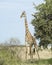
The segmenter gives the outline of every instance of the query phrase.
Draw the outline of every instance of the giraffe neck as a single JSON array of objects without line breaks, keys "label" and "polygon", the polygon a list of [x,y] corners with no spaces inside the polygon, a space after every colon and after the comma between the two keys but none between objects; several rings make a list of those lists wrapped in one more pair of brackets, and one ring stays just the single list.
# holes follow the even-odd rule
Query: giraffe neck
[{"label": "giraffe neck", "polygon": [[28,27],[27,18],[25,16],[25,31],[28,32]]}]

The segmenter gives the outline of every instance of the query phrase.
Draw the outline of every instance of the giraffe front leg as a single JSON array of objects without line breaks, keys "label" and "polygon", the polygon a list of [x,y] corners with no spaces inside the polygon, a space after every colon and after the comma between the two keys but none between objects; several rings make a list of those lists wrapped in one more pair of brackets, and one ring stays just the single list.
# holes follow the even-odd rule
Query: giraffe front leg
[{"label": "giraffe front leg", "polygon": [[26,47],[26,61],[27,59],[27,45]]},{"label": "giraffe front leg", "polygon": [[25,48],[26,46],[25,50],[26,48],[25,54],[26,52],[25,56],[26,61],[27,59],[27,50],[28,52],[27,46],[27,42],[25,42]]},{"label": "giraffe front leg", "polygon": [[31,45],[29,48],[29,56],[31,53]]},{"label": "giraffe front leg", "polygon": [[32,46],[30,46],[30,57],[32,63],[33,61],[33,55]]}]

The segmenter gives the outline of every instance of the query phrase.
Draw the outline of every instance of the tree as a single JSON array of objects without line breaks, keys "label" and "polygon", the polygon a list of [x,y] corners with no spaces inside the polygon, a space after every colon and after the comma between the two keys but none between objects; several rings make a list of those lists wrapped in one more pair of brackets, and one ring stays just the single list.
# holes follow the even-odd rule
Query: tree
[{"label": "tree", "polygon": [[9,41],[10,44],[13,45],[20,45],[20,43],[19,39],[15,38],[11,38]]},{"label": "tree", "polygon": [[34,18],[32,21],[32,25],[34,26],[35,31],[34,35],[35,35],[37,39],[40,39],[40,44],[39,42],[40,47],[42,44],[44,47],[48,47],[46,46],[50,43],[52,43],[52,0],[45,0],[45,3],[43,3],[37,6],[35,6],[37,12],[33,14]]},{"label": "tree", "polygon": [[20,45],[20,40],[16,38],[11,38],[7,41],[5,41],[4,45]]}]

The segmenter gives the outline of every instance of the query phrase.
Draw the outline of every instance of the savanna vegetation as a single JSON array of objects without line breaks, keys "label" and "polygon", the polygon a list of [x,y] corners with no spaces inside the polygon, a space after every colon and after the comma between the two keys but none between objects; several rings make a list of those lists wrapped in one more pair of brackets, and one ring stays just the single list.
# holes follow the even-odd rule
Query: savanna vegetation
[{"label": "savanna vegetation", "polygon": [[[30,60],[32,59],[25,60],[21,59],[18,55],[19,55],[18,50],[18,48],[14,50],[9,46],[10,47],[6,46],[4,47],[3,45],[2,49],[0,46],[1,50],[0,48],[0,65],[52,65],[52,58],[45,59],[35,60],[37,59]],[[17,55],[15,54],[18,53]],[[20,52],[21,52],[21,51],[20,50]],[[24,55],[24,54],[23,53],[23,55]]]},{"label": "savanna vegetation", "polygon": [[[40,40],[39,45],[39,46],[43,45],[44,48],[47,47],[48,44],[52,44],[52,0],[45,0],[45,2],[37,6],[34,5],[34,9],[35,8],[37,12],[33,14],[34,18],[32,21],[32,25],[34,26],[34,30],[35,30],[34,36],[36,36],[36,38]],[[20,41],[16,39],[12,39],[14,38],[10,39],[10,40],[5,42],[3,45],[1,43],[0,48],[0,65],[52,65],[52,57],[47,59],[39,59],[41,60],[32,59],[32,62],[31,59],[26,60],[22,61],[21,57],[20,59],[21,55],[19,58],[18,54],[19,56],[18,48],[14,49],[16,50],[10,48],[12,47],[9,46],[16,45],[20,44]],[[22,49],[21,47],[20,51],[21,53],[21,49]],[[23,55],[24,55],[24,54],[23,53]]]}]

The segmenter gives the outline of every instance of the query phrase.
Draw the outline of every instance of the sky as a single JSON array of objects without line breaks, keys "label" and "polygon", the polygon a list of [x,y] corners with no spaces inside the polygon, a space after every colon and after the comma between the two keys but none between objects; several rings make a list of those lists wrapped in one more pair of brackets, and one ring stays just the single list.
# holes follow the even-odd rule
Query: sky
[{"label": "sky", "polygon": [[9,39],[12,38],[18,38],[21,42],[21,44],[24,44],[25,42],[25,30],[24,19],[22,19],[24,18],[20,19],[20,16],[23,11],[26,11],[27,18],[29,29],[32,35],[34,34],[34,28],[31,23],[31,21],[33,18],[31,14],[32,14],[36,11],[35,10],[33,6],[33,2],[37,5],[44,2],[42,1],[44,0],[0,0],[0,42],[4,42]]}]

